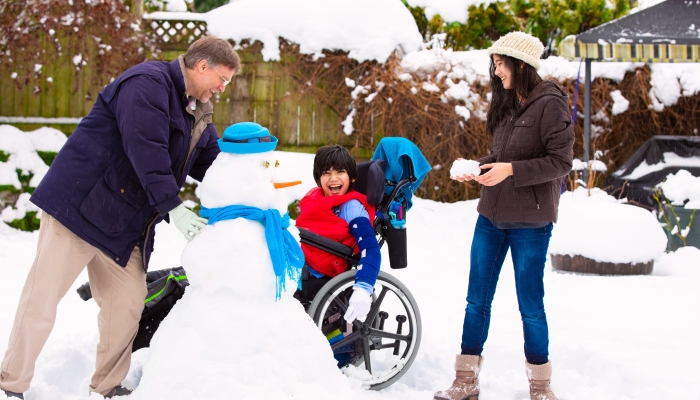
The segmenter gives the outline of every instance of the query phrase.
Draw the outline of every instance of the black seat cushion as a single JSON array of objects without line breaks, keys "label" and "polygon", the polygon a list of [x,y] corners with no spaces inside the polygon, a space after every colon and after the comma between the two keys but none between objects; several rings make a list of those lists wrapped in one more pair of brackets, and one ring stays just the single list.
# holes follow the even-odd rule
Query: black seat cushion
[{"label": "black seat cushion", "polygon": [[353,189],[367,196],[367,200],[369,204],[376,205],[380,203],[383,198],[386,185],[385,172],[385,162],[382,160],[375,160],[371,161],[363,162],[357,164],[357,178],[353,185]]}]

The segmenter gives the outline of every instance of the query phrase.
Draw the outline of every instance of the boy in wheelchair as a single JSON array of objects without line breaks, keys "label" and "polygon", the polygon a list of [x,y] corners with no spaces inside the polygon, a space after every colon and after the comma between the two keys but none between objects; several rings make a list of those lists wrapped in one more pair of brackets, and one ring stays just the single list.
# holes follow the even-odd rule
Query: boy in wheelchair
[{"label": "boy in wheelchair", "polygon": [[[339,145],[321,147],[314,158],[313,175],[318,186],[307,193],[299,205],[301,213],[296,222],[297,227],[303,228],[352,248],[360,255],[352,293],[344,319],[349,324],[355,320],[364,321],[370,309],[374,287],[378,275],[381,262],[380,246],[377,241],[373,224],[376,211],[374,205],[369,204],[365,195],[352,189],[353,184],[357,178],[357,168],[355,160],[347,150]],[[307,306],[319,289],[332,278],[347,270],[348,264],[343,258],[302,242],[301,246],[306,260],[302,290],[297,290],[294,296]]]}]

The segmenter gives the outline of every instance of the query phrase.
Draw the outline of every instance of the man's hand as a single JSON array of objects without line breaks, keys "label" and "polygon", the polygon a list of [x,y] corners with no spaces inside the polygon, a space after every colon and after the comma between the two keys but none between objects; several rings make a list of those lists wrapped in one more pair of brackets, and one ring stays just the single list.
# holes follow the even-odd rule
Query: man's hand
[{"label": "man's hand", "polygon": [[482,169],[492,169],[485,174],[472,178],[481,184],[487,186],[492,186],[496,185],[501,182],[505,179],[513,174],[513,169],[511,163],[494,163],[490,164],[485,164],[479,167]]},{"label": "man's hand", "polygon": [[193,212],[187,209],[182,203],[168,213],[174,224],[183,234],[186,240],[190,241],[206,227],[208,221],[204,218],[199,217]]},{"label": "man's hand", "polygon": [[344,317],[347,323],[352,323],[356,319],[362,322],[364,322],[371,307],[371,301],[372,303],[371,295],[363,289],[359,288],[353,289],[353,293],[349,300],[349,305]]}]

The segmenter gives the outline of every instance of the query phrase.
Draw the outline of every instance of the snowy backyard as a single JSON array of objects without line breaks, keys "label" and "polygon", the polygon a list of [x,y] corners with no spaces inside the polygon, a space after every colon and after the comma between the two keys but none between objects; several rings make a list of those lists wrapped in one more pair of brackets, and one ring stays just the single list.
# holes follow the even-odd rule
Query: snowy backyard
[{"label": "snowy backyard", "polygon": [[[293,284],[289,281],[281,302],[247,302],[246,309],[234,303],[216,303],[218,293],[211,295],[211,308],[192,301],[198,294],[230,290],[233,296],[255,294],[255,287],[246,286],[242,295],[235,290],[251,283],[230,280],[260,256],[252,250],[237,253],[239,261],[228,266],[213,252],[198,250],[209,237],[219,248],[229,245],[213,224],[189,244],[173,224],[159,223],[150,271],[185,266],[191,285],[154,337],[151,347],[136,351],[123,386],[136,391],[124,399],[378,399],[432,399],[435,391],[448,388],[454,379],[454,355],[459,353],[466,297],[472,236],[478,215],[477,200],[444,203],[423,199],[418,191],[407,214],[408,268],[390,270],[387,247],[382,248],[382,271],[398,278],[413,294],[420,310],[422,337],[415,361],[397,383],[380,391],[363,390],[361,381],[339,371],[325,338],[293,297]],[[544,274],[553,391],[563,400],[640,400],[677,399],[700,400],[700,249],[690,246],[666,253],[666,235],[656,215],[610,196],[598,188],[563,193]],[[427,92],[454,106],[461,128],[470,121],[485,121],[491,93],[477,92],[489,82],[489,57],[485,50],[454,51],[445,47],[444,34],[424,43],[412,16],[399,0],[362,0],[340,4],[323,0],[231,0],[227,5],[203,14],[186,13],[186,1],[169,1],[169,13],[157,12],[147,17],[207,21],[209,33],[235,42],[260,40],[264,61],[280,60],[280,37],[299,45],[299,52],[320,61],[328,50],[346,51],[350,59],[383,63],[394,54],[399,57],[391,81],[361,82],[348,75],[344,80],[349,101],[343,107],[342,135],[357,136],[360,107],[387,96],[387,85],[408,84],[412,94]],[[41,211],[29,201],[29,188],[35,188],[50,168],[41,156],[58,152],[66,139],[63,133],[47,126],[28,133],[9,125],[0,125],[0,187],[14,187],[19,199],[0,210],[0,356],[5,352],[22,288],[35,256],[39,233],[21,231],[6,224],[23,219],[27,212]],[[59,305],[56,324],[38,360],[30,389],[24,394],[27,400],[100,400],[102,396],[87,391],[95,367],[98,307],[94,300],[82,301],[75,290],[89,279],[85,269]],[[480,379],[480,400],[525,400],[530,398],[524,364],[522,323],[516,295],[512,261],[508,254],[499,279]],[[700,63],[657,63],[649,65],[648,108],[660,112],[676,105],[681,98],[700,94]],[[554,271],[550,255],[581,256],[604,263],[654,263],[650,275],[602,276]],[[313,154],[276,151],[268,155],[280,163],[279,174],[288,181],[301,180],[303,185],[281,189],[290,204],[315,186],[312,174]],[[663,193],[677,207],[700,207],[700,179],[683,170],[668,180]],[[411,5],[424,7],[427,17],[440,13],[447,22],[465,20],[466,6],[492,0],[408,0]],[[585,79],[581,61],[552,56],[541,61],[540,76],[561,82]],[[593,110],[593,137],[605,131],[608,107],[614,116],[630,114],[630,93],[613,90],[600,110]],[[589,75],[617,84],[646,64],[633,62],[595,62]],[[669,166],[698,167],[700,158],[683,158],[668,152],[661,163],[641,166],[625,177],[632,179]],[[314,352],[304,353],[299,347],[278,345],[282,336],[318,335]],[[184,316],[191,315],[214,326],[203,341]],[[281,324],[269,315],[276,305],[296,316]],[[226,365],[208,365],[192,353],[226,358]],[[206,379],[215,379],[224,390],[198,395],[208,384]],[[590,169],[603,173],[607,168],[597,151]],[[261,373],[267,363],[276,363],[285,374]],[[255,366],[236,358],[236,348],[245,350],[247,359],[260,360]],[[208,262],[219,263],[226,279],[207,270]],[[634,12],[657,4],[660,0],[640,0]],[[574,160],[575,171],[589,168],[580,160]],[[451,166],[435,164],[434,172]],[[293,226],[289,229],[298,241],[298,230]],[[191,200],[184,203],[189,209],[197,205]],[[189,353],[178,347],[187,342]],[[283,392],[273,387],[285,383]]]},{"label": "snowy backyard", "polygon": [[[691,247],[657,257],[652,275],[620,277],[588,276],[553,272],[548,262],[545,272],[546,305],[550,330],[550,352],[554,367],[552,387],[563,399],[700,399],[700,364],[696,361],[700,353],[700,250]],[[400,279],[415,296],[422,318],[422,341],[415,362],[399,382],[380,392],[363,391],[352,379],[334,398],[375,399],[430,399],[434,391],[448,387],[453,378],[452,363],[459,348],[469,268],[468,261],[472,232],[477,216],[475,200],[448,204],[418,199],[408,214],[408,269],[389,270],[385,248],[382,269]],[[37,363],[36,374],[26,399],[87,399],[87,387],[93,367],[97,340],[97,306],[93,301],[83,302],[74,290],[88,279],[85,272],[60,304],[55,328]],[[523,367],[522,332],[514,287],[511,262],[507,257],[493,306],[492,326],[484,354],[485,360],[481,386],[483,399],[528,399],[527,382]],[[38,233],[19,232],[0,223],[0,262],[3,278],[0,282],[0,342],[4,351],[21,289],[34,256]],[[187,243],[175,227],[162,222],[158,227],[156,245],[150,269],[154,270],[181,265],[180,257]],[[311,174],[312,155],[276,152],[275,156],[286,169],[285,175],[303,179],[304,187],[286,188],[288,200],[298,198],[314,183]],[[304,386],[304,365],[311,362],[333,364],[330,348],[325,360],[309,360],[290,347],[284,358],[298,358],[299,395],[288,398],[306,398],[309,388]],[[142,373],[150,368],[149,349],[141,349],[134,355],[131,372],[124,384],[129,387],[137,386]],[[201,343],[202,348],[215,351],[229,344],[223,340],[215,343]],[[227,310],[206,309],[200,311],[214,320]],[[308,329],[312,321],[299,321],[300,326],[285,326],[284,331]],[[227,378],[233,394],[242,381],[235,375]],[[261,345],[255,351],[274,359],[279,357]],[[616,244],[610,241],[599,253],[614,253]],[[173,394],[179,385],[196,386],[198,382],[172,382]],[[562,211],[574,199],[570,193],[562,198]],[[262,387],[256,399],[275,398]],[[245,324],[269,324],[262,315],[259,320],[244,321]],[[232,398],[228,392],[211,398]],[[187,292],[176,308],[187,303]],[[158,376],[164,382],[169,382],[169,376]],[[564,222],[566,211],[562,212],[559,222]],[[600,222],[601,232],[609,228]],[[569,233],[561,231],[559,240]],[[259,377],[262,381],[276,377]],[[138,398],[138,390],[130,397]],[[555,225],[554,238],[559,234]]]}]

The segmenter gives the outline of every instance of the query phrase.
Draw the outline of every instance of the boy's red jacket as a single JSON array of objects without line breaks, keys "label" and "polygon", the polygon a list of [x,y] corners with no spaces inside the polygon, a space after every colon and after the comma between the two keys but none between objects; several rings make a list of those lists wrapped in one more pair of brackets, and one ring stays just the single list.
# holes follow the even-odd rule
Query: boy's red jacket
[{"label": "boy's red jacket", "polygon": [[[368,212],[371,224],[375,216],[375,207],[368,203],[365,195],[355,191],[351,191],[343,195],[337,196],[324,196],[323,191],[319,186],[308,192],[301,200],[299,205],[301,212],[296,222],[296,226],[300,227],[353,248],[356,254],[359,250],[355,238],[350,232],[348,223],[334,213],[332,208],[340,205],[352,199],[358,200]],[[301,245],[306,261],[314,270],[330,277],[334,277],[347,270],[347,263],[344,259],[309,245],[302,243]]]}]

